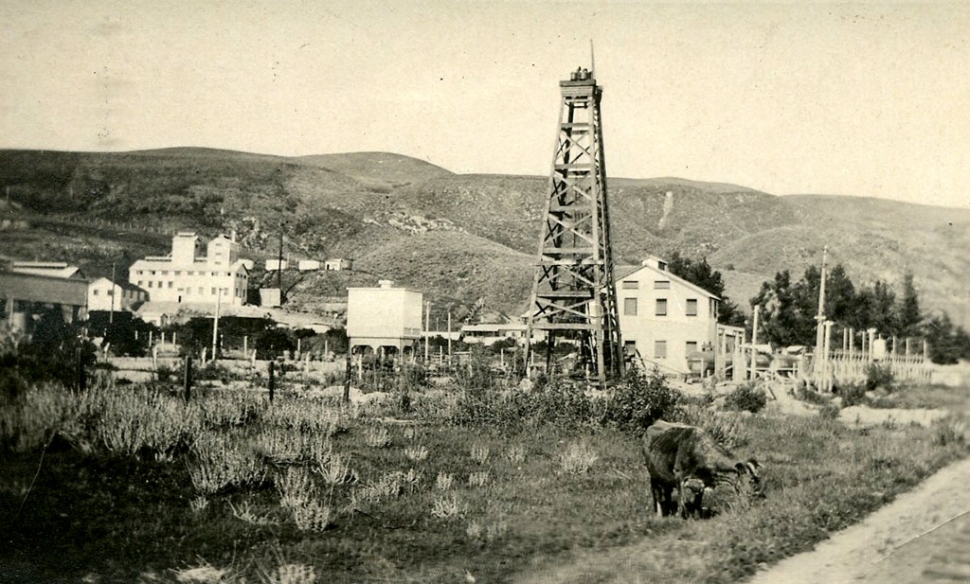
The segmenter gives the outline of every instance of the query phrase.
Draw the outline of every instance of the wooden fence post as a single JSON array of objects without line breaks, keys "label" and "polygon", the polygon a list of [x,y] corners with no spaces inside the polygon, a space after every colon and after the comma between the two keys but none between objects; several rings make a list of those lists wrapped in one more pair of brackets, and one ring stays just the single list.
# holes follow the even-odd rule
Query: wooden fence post
[{"label": "wooden fence post", "polygon": [[187,404],[190,401],[192,381],[192,359],[191,355],[186,355],[185,360],[185,364],[183,384],[184,390],[184,398]]},{"label": "wooden fence post", "polygon": [[274,398],[275,384],[275,361],[271,360],[268,365],[268,377],[269,399],[270,403],[272,403]]},{"label": "wooden fence post", "polygon": [[86,373],[84,365],[84,361],[83,348],[79,347],[76,354],[77,358],[77,371],[76,369],[77,377],[77,388],[82,392],[86,390]]},{"label": "wooden fence post", "polygon": [[346,361],[345,378],[344,382],[343,399],[343,403],[349,403],[350,399],[350,390],[352,371],[352,359],[349,349],[348,351]]}]

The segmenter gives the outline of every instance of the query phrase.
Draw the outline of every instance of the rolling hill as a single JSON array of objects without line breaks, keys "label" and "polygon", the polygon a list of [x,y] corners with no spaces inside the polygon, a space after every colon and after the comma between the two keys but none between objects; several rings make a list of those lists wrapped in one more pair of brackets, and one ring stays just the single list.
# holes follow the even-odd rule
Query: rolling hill
[{"label": "rolling hill", "polygon": [[[295,305],[313,307],[315,297],[339,295],[346,285],[371,285],[381,276],[423,291],[440,306],[467,307],[475,303],[512,314],[524,309],[533,276],[532,265],[548,181],[546,177],[494,175],[457,175],[430,163],[395,154],[378,152],[334,154],[293,158],[210,149],[174,148],[124,153],[83,153],[10,150],[0,151],[0,185],[11,202],[0,209],[4,217],[29,217],[31,228],[0,231],[1,258],[74,260],[94,276],[109,273],[112,262],[122,265],[143,254],[167,252],[167,234],[177,229],[194,229],[206,236],[235,230],[251,258],[275,256],[281,230],[287,254],[294,258],[351,257],[360,271],[351,276],[308,275],[292,285]],[[675,250],[692,257],[705,257],[724,274],[729,295],[745,307],[762,282],[784,268],[799,276],[808,265],[819,263],[826,245],[833,263],[841,263],[856,283],[880,279],[897,282],[911,270],[926,310],[946,309],[959,324],[970,325],[970,297],[964,288],[970,268],[970,211],[847,196],[792,195],[781,197],[736,185],[697,182],[678,178],[632,179],[610,178],[609,187],[614,253],[618,263],[636,263],[647,255],[668,255]]]}]

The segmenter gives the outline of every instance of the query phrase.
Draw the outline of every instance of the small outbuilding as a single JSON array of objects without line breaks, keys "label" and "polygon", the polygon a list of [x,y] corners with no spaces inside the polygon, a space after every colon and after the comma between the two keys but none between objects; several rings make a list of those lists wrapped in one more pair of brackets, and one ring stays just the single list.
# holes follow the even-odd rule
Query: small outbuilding
[{"label": "small outbuilding", "polygon": [[338,271],[351,270],[353,265],[352,260],[343,258],[334,258],[328,259],[324,262],[324,271]]},{"label": "small outbuilding", "polygon": [[298,270],[302,272],[305,271],[316,271],[321,268],[321,264],[319,260],[300,260],[298,263]]}]

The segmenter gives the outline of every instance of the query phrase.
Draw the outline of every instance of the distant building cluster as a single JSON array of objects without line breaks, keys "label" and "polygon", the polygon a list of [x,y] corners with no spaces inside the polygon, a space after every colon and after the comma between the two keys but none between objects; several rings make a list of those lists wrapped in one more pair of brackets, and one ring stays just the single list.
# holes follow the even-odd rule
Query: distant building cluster
[{"label": "distant building cluster", "polygon": [[61,311],[66,322],[83,319],[91,312],[135,312],[161,324],[168,312],[177,312],[179,305],[191,303],[195,306],[208,307],[222,302],[228,307],[245,305],[252,261],[239,258],[239,245],[233,238],[220,235],[208,242],[206,257],[196,257],[198,238],[194,232],[180,232],[173,236],[171,255],[138,259],[129,268],[129,282],[115,281],[105,277],[88,279],[78,267],[62,262],[32,261],[14,261],[7,272],[0,273],[0,293],[5,299],[5,313],[10,324],[15,329],[30,330],[32,321],[48,311]]},{"label": "distant building cluster", "polygon": [[[206,244],[204,256],[198,255],[199,237],[193,232],[179,232],[173,236],[170,255],[140,258],[130,265],[128,282],[114,282],[106,277],[87,279],[78,267],[62,262],[13,262],[8,271],[0,273],[0,291],[8,321],[16,328],[29,329],[31,321],[44,311],[59,310],[67,323],[84,318],[89,311],[135,312],[145,320],[163,325],[183,308],[202,313],[211,312],[218,305],[226,312],[248,313],[247,296],[253,261],[240,258],[240,247],[233,236],[218,235]],[[657,367],[670,374],[702,373],[718,353],[729,354],[743,339],[743,330],[718,324],[719,297],[669,272],[663,260],[651,257],[639,266],[618,267],[615,274],[617,299],[625,355],[643,365]],[[349,287],[347,301],[347,327],[352,349],[378,352],[385,349],[409,353],[426,334],[422,294],[382,280],[376,288]],[[527,341],[526,315],[503,322],[464,324],[454,332],[467,342],[487,344],[502,340]],[[301,271],[337,271],[353,269],[350,259],[329,259],[323,262],[302,259],[294,266]],[[281,306],[284,297],[280,288],[262,288],[259,295],[261,308]],[[287,270],[288,261],[266,260],[267,271]],[[533,343],[544,339],[540,330]]]},{"label": "distant building cluster", "polygon": [[195,257],[198,238],[194,232],[180,232],[173,237],[172,252],[170,256],[148,257],[137,261],[129,268],[129,283],[147,291],[152,301],[224,303],[228,305],[244,305],[246,301],[251,261],[239,259],[239,244],[233,239],[220,235],[208,243],[206,257]]}]

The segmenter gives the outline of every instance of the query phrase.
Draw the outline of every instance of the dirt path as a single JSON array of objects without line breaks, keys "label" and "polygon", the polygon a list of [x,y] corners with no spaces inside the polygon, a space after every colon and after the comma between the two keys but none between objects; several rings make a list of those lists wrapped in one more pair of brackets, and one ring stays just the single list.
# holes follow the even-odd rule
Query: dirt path
[{"label": "dirt path", "polygon": [[946,467],[912,490],[899,496],[894,502],[880,509],[862,521],[834,535],[811,551],[787,559],[750,579],[749,584],[813,584],[817,583],[902,584],[932,581],[945,582],[949,581],[970,582],[970,458]]}]

